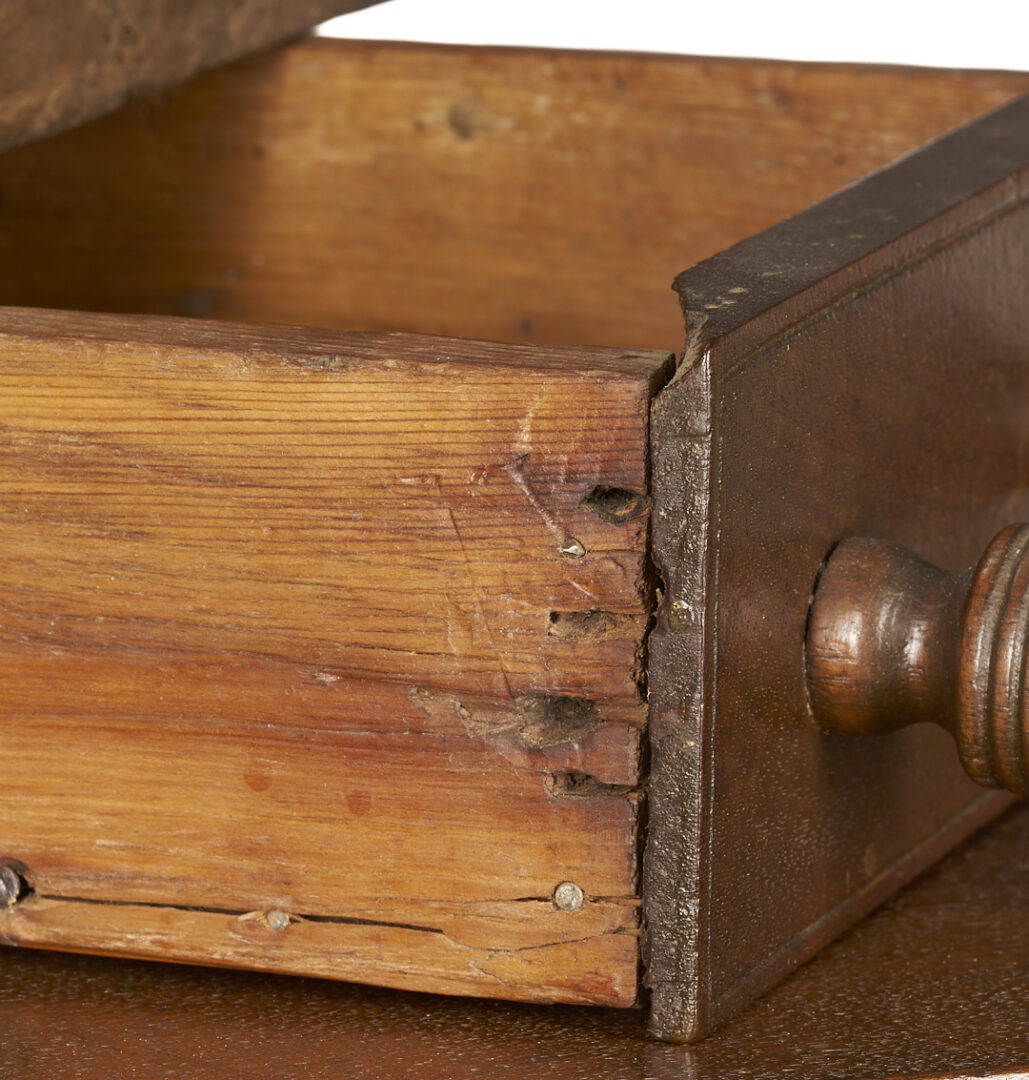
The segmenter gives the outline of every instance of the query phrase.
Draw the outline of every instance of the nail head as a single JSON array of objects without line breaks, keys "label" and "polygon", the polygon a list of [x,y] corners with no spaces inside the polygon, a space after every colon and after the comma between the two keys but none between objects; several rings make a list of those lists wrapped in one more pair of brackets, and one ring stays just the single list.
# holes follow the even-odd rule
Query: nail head
[{"label": "nail head", "polygon": [[573,537],[566,537],[561,545],[560,550],[561,554],[570,558],[581,558],[585,556],[586,552],[585,548],[579,540]]},{"label": "nail head", "polygon": [[279,909],[272,909],[267,912],[266,916],[266,920],[270,928],[274,931],[278,932],[287,928],[290,921],[289,915],[285,912]]},{"label": "nail head", "polygon": [[17,902],[22,890],[23,883],[19,874],[9,866],[5,864],[0,864],[0,907],[11,907]]},{"label": "nail head", "polygon": [[576,883],[567,881],[561,883],[555,888],[553,896],[554,903],[557,908],[564,911],[574,911],[579,909],[582,905],[584,898],[583,890]]}]

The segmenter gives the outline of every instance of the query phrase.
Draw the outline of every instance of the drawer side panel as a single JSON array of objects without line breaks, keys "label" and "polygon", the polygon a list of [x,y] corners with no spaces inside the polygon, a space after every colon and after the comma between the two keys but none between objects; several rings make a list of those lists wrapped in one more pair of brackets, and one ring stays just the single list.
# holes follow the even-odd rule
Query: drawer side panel
[{"label": "drawer side panel", "polygon": [[[645,715],[639,670],[650,601],[646,576],[648,399],[667,357],[600,350],[544,350],[473,343],[8,310],[0,318],[0,678],[4,682],[0,855],[21,868],[32,895],[0,915],[5,941],[319,974],[446,992],[627,1004],[636,996],[638,897],[636,865],[640,741]],[[574,882],[571,907],[553,899],[561,882]],[[289,916],[285,934],[269,929],[268,911]]]}]

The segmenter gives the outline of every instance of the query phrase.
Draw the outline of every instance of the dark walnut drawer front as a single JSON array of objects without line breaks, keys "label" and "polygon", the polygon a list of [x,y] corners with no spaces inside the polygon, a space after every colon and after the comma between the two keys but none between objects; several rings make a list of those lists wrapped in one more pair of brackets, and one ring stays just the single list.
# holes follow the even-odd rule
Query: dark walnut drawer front
[{"label": "dark walnut drawer front", "polygon": [[[0,739],[0,939],[13,944],[308,974],[453,994],[627,1006],[649,999],[654,1034],[695,1040],[733,1014],[1012,800],[968,778],[1019,788],[1026,533],[996,533],[1029,517],[1022,472],[1029,413],[1025,100],[1018,100],[822,202],[818,199],[1029,87],[1028,77],[310,42],[240,64],[0,160],[0,527],[4,708]],[[678,276],[687,347],[668,281]]]},{"label": "dark walnut drawer front", "polygon": [[[807,212],[683,274],[676,282],[691,333],[677,379],[655,401],[652,436],[655,556],[667,593],[650,640],[650,824],[644,893],[654,948],[649,976],[660,1030],[703,1032],[806,956],[1011,799],[970,783],[949,735],[929,722],[872,738],[822,730],[812,721],[805,642],[824,559],[849,537],[900,545],[953,572],[976,564],[997,532],[1029,514],[1021,446],[1029,430],[1029,225],[1025,165],[1029,101],[1024,99]],[[885,635],[884,625],[900,623],[904,582],[883,579],[877,585],[881,609],[855,604],[843,613],[841,635],[824,645],[843,650],[845,632]],[[906,628],[891,642],[896,666],[912,684],[925,684],[934,673],[919,649],[919,630]],[[907,702],[878,685],[867,691],[897,725],[914,718]],[[1004,660],[993,637],[984,637],[980,677],[995,681]],[[990,595],[991,617],[1017,620],[1019,610]],[[977,673],[957,671],[958,649],[943,662],[965,686]],[[674,851],[678,870],[670,875],[662,856]],[[945,721],[948,703],[931,704]],[[971,581],[956,598],[965,605]]]}]

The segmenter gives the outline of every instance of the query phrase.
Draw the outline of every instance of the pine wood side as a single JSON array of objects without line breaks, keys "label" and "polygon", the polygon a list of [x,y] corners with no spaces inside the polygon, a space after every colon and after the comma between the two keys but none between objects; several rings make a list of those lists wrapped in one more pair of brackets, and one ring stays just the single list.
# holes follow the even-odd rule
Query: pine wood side
[{"label": "pine wood side", "polygon": [[[638,890],[636,880],[642,648],[648,620],[646,458],[648,401],[667,364],[665,355],[514,346],[7,309],[0,317],[0,678],[4,683],[0,855],[20,865],[34,893],[0,917],[4,941],[312,973],[448,992],[628,1004],[636,997]],[[559,911],[552,895],[562,881],[576,882],[586,897],[578,911]],[[269,909],[291,916],[284,933],[268,930]]]}]

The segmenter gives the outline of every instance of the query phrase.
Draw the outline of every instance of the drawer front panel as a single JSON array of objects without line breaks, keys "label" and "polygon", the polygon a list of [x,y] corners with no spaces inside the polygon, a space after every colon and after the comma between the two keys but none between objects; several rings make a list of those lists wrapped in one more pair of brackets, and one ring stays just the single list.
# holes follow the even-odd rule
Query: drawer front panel
[{"label": "drawer front panel", "polygon": [[873,738],[819,730],[809,713],[804,643],[812,595],[823,563],[842,539],[867,536],[909,549],[951,572],[974,565],[998,529],[1029,517],[1024,458],[1029,432],[1029,218],[1025,138],[1029,99],[1022,99],[794,219],[689,271],[678,282],[691,332],[683,373],[655,404],[655,503],[682,507],[678,520],[702,520],[705,529],[676,533],[673,513],[655,517],[657,557],[668,587],[651,649],[653,792],[646,893],[653,947],[654,1027],[667,1038],[694,1039],[723,1021],[1011,801],[1010,795],[982,790],[965,775],[949,735],[927,722]]}]

